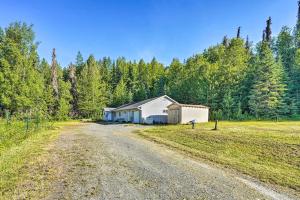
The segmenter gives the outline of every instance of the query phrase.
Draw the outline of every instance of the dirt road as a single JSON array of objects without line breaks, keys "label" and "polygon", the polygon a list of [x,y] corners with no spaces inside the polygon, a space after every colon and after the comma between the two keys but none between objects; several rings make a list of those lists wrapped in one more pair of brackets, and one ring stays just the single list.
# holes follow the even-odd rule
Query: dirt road
[{"label": "dirt road", "polygon": [[138,126],[112,125],[87,124],[87,125],[76,127],[65,131],[60,140],[55,146],[53,153],[54,158],[60,151],[59,158],[64,160],[64,164],[57,168],[56,174],[60,177],[59,181],[51,187],[52,192],[46,199],[140,199],[215,199],[281,199],[290,199],[286,195],[280,194],[261,185],[260,184],[230,173],[216,167],[212,166],[196,161],[160,145],[145,140],[140,138],[131,131],[139,128]]}]

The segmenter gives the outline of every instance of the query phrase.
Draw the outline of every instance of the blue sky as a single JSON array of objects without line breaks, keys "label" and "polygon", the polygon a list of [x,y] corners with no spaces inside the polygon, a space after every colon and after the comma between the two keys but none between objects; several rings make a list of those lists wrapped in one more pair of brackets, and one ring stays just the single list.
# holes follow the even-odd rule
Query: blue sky
[{"label": "blue sky", "polygon": [[41,42],[38,50],[41,57],[51,60],[51,51],[54,46],[57,50],[58,60],[61,65],[65,66],[74,61],[77,53],[80,49],[85,59],[91,53],[98,59],[104,56],[109,56],[114,59],[120,56],[133,60],[143,58],[148,61],[153,57],[167,65],[175,57],[182,60],[208,47],[221,41],[224,35],[235,36],[237,27],[242,26],[242,36],[248,35],[253,42],[260,40],[267,16],[271,16],[273,20],[273,34],[277,34],[283,25],[294,26],[297,13],[297,0],[190,0],[82,0],[29,0],[25,1],[7,0],[0,0],[0,27],[6,27],[10,22],[23,21],[29,24],[33,24],[36,35],[36,40]]}]

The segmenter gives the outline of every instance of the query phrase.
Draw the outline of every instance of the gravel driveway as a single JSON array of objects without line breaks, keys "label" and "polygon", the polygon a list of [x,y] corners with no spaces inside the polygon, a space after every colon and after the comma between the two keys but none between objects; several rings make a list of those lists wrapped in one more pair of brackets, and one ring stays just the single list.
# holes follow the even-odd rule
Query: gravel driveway
[{"label": "gravel driveway", "polygon": [[[286,196],[264,187],[260,184],[232,174],[216,167],[201,163],[165,147],[140,138],[132,131],[143,127],[139,126],[87,124],[71,130],[66,130],[61,145],[65,145],[71,134],[76,148],[66,154],[70,157],[71,153],[77,162],[70,160],[68,170],[65,170],[68,175],[63,181],[63,187],[58,187],[57,193],[49,197],[49,199],[57,198],[62,199],[142,199],[214,199],[252,199],[291,199]],[[78,153],[83,151],[87,153]]]}]

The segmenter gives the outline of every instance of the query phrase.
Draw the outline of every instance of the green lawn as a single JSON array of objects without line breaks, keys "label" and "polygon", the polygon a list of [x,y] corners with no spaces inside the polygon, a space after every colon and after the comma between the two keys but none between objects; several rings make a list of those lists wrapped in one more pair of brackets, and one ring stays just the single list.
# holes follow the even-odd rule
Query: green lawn
[{"label": "green lawn", "polygon": [[29,130],[24,129],[24,122],[15,122],[7,127],[7,126],[4,122],[0,120],[0,193],[1,199],[11,199],[13,194],[15,195],[17,187],[30,176],[29,170],[31,166],[35,164],[40,156],[45,152],[48,145],[58,137],[59,133],[58,128],[63,126],[70,125],[74,124],[74,122],[65,122],[55,123],[54,126],[44,126],[38,128],[31,126]]},{"label": "green lawn", "polygon": [[214,123],[197,124],[195,129],[193,130],[190,125],[180,125],[160,126],[150,129],[143,130],[139,134],[146,138],[165,144],[174,148],[179,149],[196,157],[208,160],[239,171],[257,178],[263,181],[291,188],[300,193],[300,122],[219,122],[219,131],[213,131]]}]

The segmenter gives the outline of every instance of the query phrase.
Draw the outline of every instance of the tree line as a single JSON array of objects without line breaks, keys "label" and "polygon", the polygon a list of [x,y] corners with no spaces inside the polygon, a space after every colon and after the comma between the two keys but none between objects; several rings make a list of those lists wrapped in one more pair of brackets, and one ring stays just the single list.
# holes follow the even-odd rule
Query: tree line
[{"label": "tree line", "polygon": [[201,53],[193,55],[182,62],[178,59],[174,58],[169,66],[165,66],[154,58],[150,62],[146,62],[142,59],[138,61],[126,60],[123,56],[113,61],[109,56],[98,60],[92,54],[85,61],[79,51],[76,60],[67,67],[60,66],[56,58],[56,52],[53,48],[51,64],[39,57],[37,52],[38,44],[35,40],[35,34],[32,26],[25,23],[17,22],[11,24],[4,29],[0,28],[0,115],[7,111],[17,116],[22,116],[26,113],[38,113],[51,119],[60,120],[71,118],[101,118],[102,108],[107,106],[114,107],[166,94],[180,102],[194,104],[203,104],[210,107],[212,119],[240,120],[253,118],[262,119],[295,118],[300,117],[300,3],[298,3],[298,15],[297,22],[294,28],[284,26],[277,37],[272,37],[272,19],[268,19],[262,34],[262,40],[254,46],[248,37],[242,39],[240,26],[238,28],[236,37],[232,38],[225,36],[221,42],[208,48]]}]

